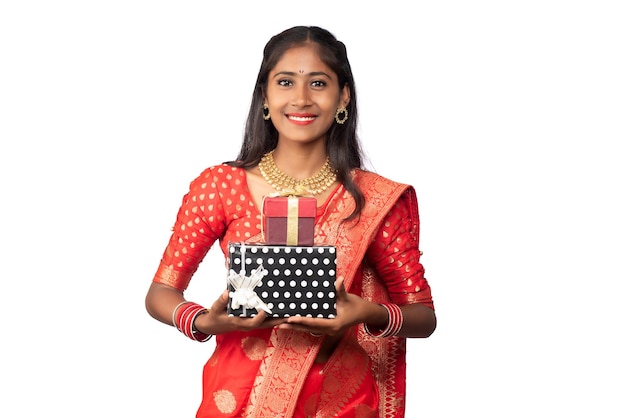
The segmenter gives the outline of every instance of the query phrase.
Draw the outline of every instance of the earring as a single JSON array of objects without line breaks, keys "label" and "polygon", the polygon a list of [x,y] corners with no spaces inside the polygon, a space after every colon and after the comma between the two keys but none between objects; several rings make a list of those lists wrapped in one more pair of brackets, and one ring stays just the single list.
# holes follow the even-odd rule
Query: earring
[{"label": "earring", "polygon": [[271,117],[269,111],[269,107],[266,102],[265,104],[264,102],[263,107],[263,119],[267,121],[268,119],[269,121]]},{"label": "earring", "polygon": [[336,110],[335,119],[338,124],[344,124],[345,122],[348,118],[348,112],[346,106],[342,106]]}]

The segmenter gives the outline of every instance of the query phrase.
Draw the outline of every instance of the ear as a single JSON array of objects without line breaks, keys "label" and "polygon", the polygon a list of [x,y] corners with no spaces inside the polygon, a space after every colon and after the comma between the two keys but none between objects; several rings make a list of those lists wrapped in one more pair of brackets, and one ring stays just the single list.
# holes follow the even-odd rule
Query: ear
[{"label": "ear", "polygon": [[339,101],[341,106],[347,107],[350,101],[350,90],[348,86],[348,84],[345,84],[341,91],[340,95],[340,99]]}]

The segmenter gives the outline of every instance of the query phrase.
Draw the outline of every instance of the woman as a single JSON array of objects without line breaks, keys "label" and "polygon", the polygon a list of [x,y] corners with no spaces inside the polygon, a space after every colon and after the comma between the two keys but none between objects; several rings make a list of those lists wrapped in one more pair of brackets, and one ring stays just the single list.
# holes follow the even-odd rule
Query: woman
[{"label": "woman", "polygon": [[[193,180],[180,208],[172,235],[146,297],[147,312],[159,321],[175,326],[190,338],[203,342],[215,334],[216,348],[203,371],[203,398],[196,417],[404,417],[405,393],[405,338],[430,336],[437,325],[430,289],[420,262],[418,209],[414,189],[362,169],[362,154],[356,133],[357,107],[354,80],[344,44],[327,31],[317,27],[294,27],[276,35],[267,44],[253,95],[241,150],[235,161],[210,167]],[[260,210],[264,196],[295,187],[306,188],[317,200],[314,244],[337,247],[337,316],[331,319],[299,317],[269,318],[263,310],[250,319],[226,315],[227,290],[208,309],[184,299],[184,292],[196,269],[213,243],[218,240],[226,257],[228,242],[262,243]]]}]

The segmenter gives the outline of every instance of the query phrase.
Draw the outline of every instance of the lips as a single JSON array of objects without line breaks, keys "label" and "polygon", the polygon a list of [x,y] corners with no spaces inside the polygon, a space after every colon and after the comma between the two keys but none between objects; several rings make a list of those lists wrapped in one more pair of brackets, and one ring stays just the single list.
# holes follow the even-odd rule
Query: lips
[{"label": "lips", "polygon": [[315,120],[316,119],[316,115],[310,114],[286,114],[287,118],[291,121],[295,123],[302,124],[306,124],[311,122]]}]

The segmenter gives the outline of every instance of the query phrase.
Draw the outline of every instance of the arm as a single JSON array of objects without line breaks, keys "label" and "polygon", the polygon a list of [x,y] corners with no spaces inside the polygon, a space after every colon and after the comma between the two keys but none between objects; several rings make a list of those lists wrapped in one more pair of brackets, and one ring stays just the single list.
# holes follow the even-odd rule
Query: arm
[{"label": "arm", "polygon": [[[436,327],[436,317],[433,309],[421,303],[414,303],[400,306],[400,309],[402,313],[403,321],[402,327],[397,335],[409,338],[427,338],[433,333]],[[390,318],[388,310],[377,304],[372,310],[369,318],[364,321],[371,330],[381,330],[385,328],[389,322]]]},{"label": "arm", "polygon": [[[370,246],[367,255],[368,262],[382,280],[393,302],[399,305],[403,316],[402,326],[397,335],[408,337],[424,338],[430,336],[436,328],[436,319],[429,285],[424,276],[424,269],[420,262],[419,239],[419,224],[413,190],[403,195],[387,215]],[[289,319],[287,327],[316,334],[339,335],[352,326],[362,323],[367,324],[370,329],[385,329],[390,319],[388,311],[381,305],[345,291],[342,278],[337,279],[337,317],[332,320],[294,317]]]},{"label": "arm", "polygon": [[[357,295],[346,292],[342,278],[336,282],[337,294],[337,317],[333,319],[322,319],[302,317],[290,317],[281,328],[298,330],[305,332],[335,336],[343,335],[345,331],[353,326],[363,323],[373,330],[385,328],[389,322],[390,318],[387,309],[377,303],[364,299]],[[432,308],[421,303],[412,303],[401,306],[403,321],[402,327],[397,335],[409,338],[425,338],[430,336],[436,328],[436,316]]]},{"label": "arm", "polygon": [[[209,335],[214,335],[232,331],[248,331],[257,328],[267,328],[272,327],[285,320],[282,319],[271,319],[266,321],[266,314],[262,311],[252,318],[229,317],[226,313],[226,308],[228,301],[228,293],[226,290],[213,304],[208,310],[208,313],[202,315],[197,318],[194,324],[196,329],[202,333]],[[174,311],[179,304],[185,301],[182,291],[170,286],[164,284],[153,282],[149,288],[145,301],[146,308],[148,312],[152,317],[161,322],[171,326],[175,325],[173,322]]]},{"label": "arm", "polygon": [[[367,255],[368,262],[373,268],[384,283],[393,303],[399,305],[402,313],[403,323],[398,335],[406,337],[424,338],[430,336],[434,331],[437,324],[430,286],[425,276],[425,270],[420,261],[421,255],[419,248],[419,217],[416,198],[413,189],[409,189],[400,198],[386,216],[369,249]],[[389,314],[388,310],[379,305],[378,314],[364,322],[372,329],[384,329],[389,322]]]},{"label": "arm", "polygon": [[[190,184],[189,191],[183,198],[170,239],[146,296],[145,301],[146,309],[151,316],[161,322],[173,326],[176,307],[185,301],[184,292],[202,260],[219,237],[223,237],[229,224],[229,214],[235,205],[228,206],[220,199],[223,192],[230,194],[233,184],[245,180],[243,171],[219,167],[207,169]],[[194,323],[196,330],[208,335],[218,334],[234,330],[246,330],[259,327],[266,314],[260,314],[251,319],[227,317],[226,310],[228,299],[226,291],[210,306],[204,306],[210,310],[196,317]],[[261,326],[270,325],[269,320]]]},{"label": "arm", "polygon": [[174,310],[178,304],[184,301],[183,292],[173,287],[161,283],[153,282],[150,286],[145,299],[145,303],[146,309],[150,316],[159,321],[170,326],[174,326],[172,318]]}]

